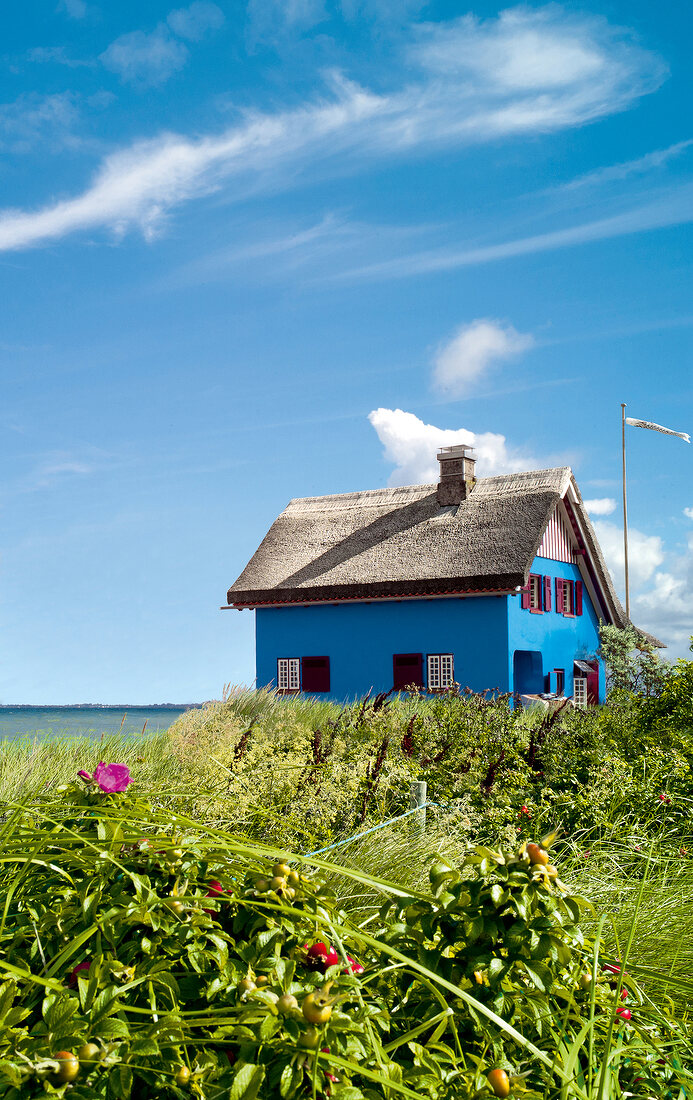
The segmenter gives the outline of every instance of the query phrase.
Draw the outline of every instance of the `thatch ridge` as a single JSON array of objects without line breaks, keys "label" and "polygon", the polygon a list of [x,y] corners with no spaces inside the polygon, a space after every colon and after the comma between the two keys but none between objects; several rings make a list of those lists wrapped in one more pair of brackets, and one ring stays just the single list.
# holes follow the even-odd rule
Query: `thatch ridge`
[{"label": "thatch ridge", "polygon": [[569,495],[584,535],[585,546],[607,620],[623,627],[627,621],[570,466],[498,475],[478,480],[467,500],[454,507],[438,506],[435,484],[394,487],[292,499],[270,528],[255,554],[227,594],[228,603],[237,607],[330,601],[511,591],[526,582],[549,519],[558,501]]}]

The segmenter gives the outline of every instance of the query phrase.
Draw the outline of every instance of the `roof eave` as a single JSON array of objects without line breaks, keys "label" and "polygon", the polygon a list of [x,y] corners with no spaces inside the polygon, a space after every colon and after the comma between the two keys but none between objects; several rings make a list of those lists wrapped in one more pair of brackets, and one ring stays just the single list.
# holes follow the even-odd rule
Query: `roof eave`
[{"label": "roof eave", "polygon": [[525,580],[520,572],[493,576],[482,576],[462,578],[430,578],[426,580],[386,582],[375,584],[360,584],[317,586],[306,589],[229,590],[227,597],[228,606],[238,609],[245,609],[269,604],[284,605],[320,602],[335,603],[357,600],[424,598],[428,596],[497,595],[507,594],[522,586]]}]

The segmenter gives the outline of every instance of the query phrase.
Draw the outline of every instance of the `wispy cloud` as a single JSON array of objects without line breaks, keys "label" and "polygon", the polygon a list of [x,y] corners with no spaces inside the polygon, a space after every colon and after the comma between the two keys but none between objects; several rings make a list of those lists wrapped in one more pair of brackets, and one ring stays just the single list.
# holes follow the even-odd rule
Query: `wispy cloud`
[{"label": "wispy cloud", "polygon": [[167,18],[167,22],[172,31],[181,38],[196,42],[201,40],[209,32],[220,28],[225,22],[225,15],[218,6],[208,0],[195,0],[186,8],[181,8],[171,11]]},{"label": "wispy cloud", "polygon": [[474,248],[455,246],[419,252],[344,272],[339,278],[405,277],[426,273],[432,273],[495,262],[521,256],[564,248],[655,229],[688,223],[693,220],[693,185],[686,184],[671,190],[652,201],[611,216],[527,237],[513,239],[496,244]]},{"label": "wispy cloud", "polygon": [[[458,42],[468,36],[476,48],[461,50],[457,67],[448,56],[438,58],[431,37],[416,46],[421,76],[414,84],[390,93],[376,93],[334,75],[330,94],[298,107],[273,114],[248,113],[241,122],[219,134],[198,138],[165,134],[114,153],[103,161],[90,185],[81,194],[35,211],[7,210],[0,214],[0,248],[19,248],[99,225],[121,233],[137,225],[150,238],[165,212],[177,204],[213,190],[230,178],[276,172],[270,183],[277,188],[279,168],[293,167],[287,175],[294,186],[296,171],[308,160],[329,162],[332,172],[352,169],[354,158],[371,160],[536,133],[545,133],[585,123],[623,108],[658,85],[664,77],[663,64],[594,17],[566,16],[558,7],[514,10],[484,24],[459,21],[453,27]],[[126,80],[146,72],[151,39],[137,31],[109,55]],[[153,74],[160,60],[162,75],[171,64],[182,64],[182,55],[171,54],[163,32],[154,47]],[[559,39],[568,56],[579,55],[568,74],[560,81],[556,73]],[[507,63],[514,35],[518,35],[528,56],[520,72],[519,62]],[[142,68],[136,59],[141,46]]]},{"label": "wispy cloud", "polygon": [[30,61],[38,63],[51,63],[60,65],[70,68],[93,67],[96,63],[95,61],[74,58],[70,56],[64,46],[51,46],[49,47],[35,47],[29,50],[27,56]]},{"label": "wispy cloud", "polygon": [[70,17],[76,19],[83,19],[87,14],[89,9],[85,0],[59,0],[58,9],[64,11]]},{"label": "wispy cloud", "polygon": [[250,0],[247,7],[248,25],[248,35],[251,42],[257,42],[263,40],[275,41],[288,31],[305,30],[314,26],[327,17],[327,13],[324,0]]},{"label": "wispy cloud", "polygon": [[13,102],[0,105],[0,148],[16,154],[28,153],[38,146],[54,150],[75,147],[81,143],[76,131],[80,116],[76,96],[69,92],[41,95],[35,93],[25,93]]},{"label": "wispy cloud", "polygon": [[532,335],[518,332],[512,325],[491,319],[478,319],[460,327],[452,338],[440,346],[435,357],[434,370],[434,385],[450,397],[459,397],[477,380],[495,364],[509,360],[532,347],[535,341]]},{"label": "wispy cloud", "polygon": [[137,30],[122,35],[111,43],[98,58],[105,68],[117,74],[122,81],[144,89],[163,84],[176,72],[184,67],[189,57],[189,50],[183,39],[197,43],[209,32],[222,26],[225,18],[220,8],[208,0],[196,0],[187,7],[171,10],[165,22],[161,22],[150,32]]},{"label": "wispy cloud", "polygon": [[583,188],[600,186],[607,183],[618,182],[632,176],[643,175],[684,154],[693,144],[693,139],[686,139],[661,150],[652,151],[638,158],[599,168],[564,183],[552,190],[571,191]]},{"label": "wispy cloud", "polygon": [[172,35],[167,26],[162,24],[149,33],[138,30],[124,34],[112,42],[98,58],[106,69],[117,74],[122,81],[144,88],[163,84],[172,74],[185,66],[189,55],[188,47]]}]

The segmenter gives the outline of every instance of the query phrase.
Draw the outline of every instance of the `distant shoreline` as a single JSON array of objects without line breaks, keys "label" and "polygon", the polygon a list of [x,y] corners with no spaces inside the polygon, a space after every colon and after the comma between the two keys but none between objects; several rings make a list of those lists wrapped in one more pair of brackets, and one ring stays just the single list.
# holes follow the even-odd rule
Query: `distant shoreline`
[{"label": "distant shoreline", "polygon": [[97,704],[93,703],[65,704],[0,704],[0,712],[18,710],[29,711],[33,710],[40,711],[83,710],[114,710],[118,711],[129,710],[159,710],[174,709],[179,710],[198,709],[205,707],[206,702],[198,703],[122,704]]}]

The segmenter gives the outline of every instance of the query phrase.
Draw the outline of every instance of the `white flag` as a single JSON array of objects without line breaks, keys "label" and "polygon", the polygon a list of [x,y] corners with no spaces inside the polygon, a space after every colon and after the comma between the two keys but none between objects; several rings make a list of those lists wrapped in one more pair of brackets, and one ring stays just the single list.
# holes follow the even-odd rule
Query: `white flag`
[{"label": "white flag", "polygon": [[648,429],[675,436],[690,444],[690,436],[688,433],[678,432],[654,423],[628,417],[626,417],[626,423],[631,426],[635,426]]}]

